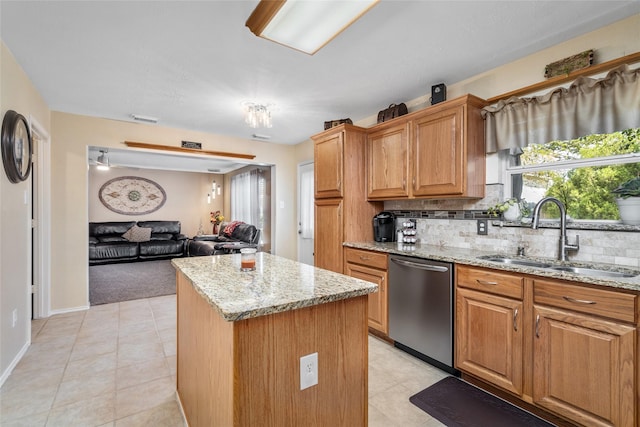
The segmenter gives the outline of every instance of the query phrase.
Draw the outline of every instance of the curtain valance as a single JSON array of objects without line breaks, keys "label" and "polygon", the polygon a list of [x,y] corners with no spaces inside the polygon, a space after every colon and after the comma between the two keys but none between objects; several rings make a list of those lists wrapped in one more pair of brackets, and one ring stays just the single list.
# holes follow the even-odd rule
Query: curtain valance
[{"label": "curtain valance", "polygon": [[513,97],[484,108],[482,114],[486,121],[485,126],[487,153],[492,153],[505,149],[523,148],[531,144],[541,144],[556,140],[568,140],[591,134],[609,133],[630,128],[640,127],[640,69],[630,70],[628,65],[623,65],[612,70],[602,79],[580,77],[568,88],[558,88],[542,96],[523,98]]}]

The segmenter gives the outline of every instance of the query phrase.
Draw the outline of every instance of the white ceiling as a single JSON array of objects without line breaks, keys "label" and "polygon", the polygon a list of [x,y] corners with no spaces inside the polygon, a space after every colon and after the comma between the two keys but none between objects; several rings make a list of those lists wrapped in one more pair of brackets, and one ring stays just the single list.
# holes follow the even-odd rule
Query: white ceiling
[{"label": "white ceiling", "polygon": [[[0,1],[0,35],[52,110],[129,121],[132,113],[159,118],[160,125],[251,139],[253,134],[269,135],[274,143],[295,144],[322,130],[324,121],[349,117],[355,121],[371,116],[392,102],[404,102],[426,94],[435,83],[451,84],[640,12],[640,1],[404,1],[384,0],[312,57],[254,36],[244,24],[258,1]],[[243,121],[242,102],[255,101],[275,104],[272,129],[251,129]]]}]

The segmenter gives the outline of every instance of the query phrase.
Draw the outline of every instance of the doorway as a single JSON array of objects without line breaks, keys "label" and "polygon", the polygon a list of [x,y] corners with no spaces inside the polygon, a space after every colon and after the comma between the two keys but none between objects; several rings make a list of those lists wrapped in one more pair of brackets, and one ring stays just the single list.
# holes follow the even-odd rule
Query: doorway
[{"label": "doorway", "polygon": [[298,261],[305,264],[314,265],[314,162],[298,165]]}]

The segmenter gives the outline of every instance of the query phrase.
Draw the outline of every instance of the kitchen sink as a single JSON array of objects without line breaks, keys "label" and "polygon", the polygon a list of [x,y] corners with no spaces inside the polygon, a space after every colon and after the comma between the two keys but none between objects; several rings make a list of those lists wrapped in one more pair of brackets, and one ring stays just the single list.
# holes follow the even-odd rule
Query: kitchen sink
[{"label": "kitchen sink", "polygon": [[552,266],[551,264],[547,263],[530,260],[515,258],[511,258],[496,256],[480,256],[479,259],[506,264],[520,265],[523,266],[543,268],[548,268]]},{"label": "kitchen sink", "polygon": [[546,262],[521,258],[513,258],[496,255],[491,255],[487,256],[480,256],[478,259],[505,264],[515,265],[540,268],[554,271],[571,273],[581,275],[598,277],[625,278],[635,277],[640,275],[640,271],[630,270],[622,271],[618,271],[603,269],[588,267],[583,267],[559,264],[546,263]]},{"label": "kitchen sink", "polygon": [[590,268],[579,267],[565,266],[552,266],[548,269],[556,271],[568,272],[576,274],[582,274],[591,276],[606,277],[634,277],[638,275],[638,273],[635,274],[631,273],[606,270]]}]

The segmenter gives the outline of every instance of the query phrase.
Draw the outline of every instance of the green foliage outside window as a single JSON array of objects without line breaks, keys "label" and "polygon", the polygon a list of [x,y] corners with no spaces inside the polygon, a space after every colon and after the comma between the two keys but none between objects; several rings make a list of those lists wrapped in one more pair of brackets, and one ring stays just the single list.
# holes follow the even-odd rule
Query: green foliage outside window
[{"label": "green foliage outside window", "polygon": [[[553,196],[562,201],[567,208],[567,214],[576,219],[609,220],[619,219],[618,209],[612,191],[622,183],[640,175],[640,162],[623,164],[583,167],[564,170],[541,171],[523,174],[524,187],[546,189],[545,196]],[[615,155],[640,152],[640,127],[603,135],[591,135],[568,141],[554,141],[544,145],[534,145],[527,147],[521,157],[522,165],[531,165],[566,160],[600,158]],[[542,217],[557,218],[559,214],[557,207],[552,204],[546,204],[543,208]]]}]

